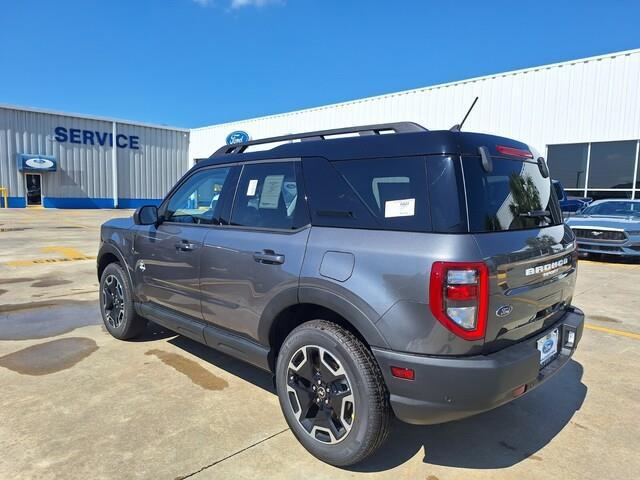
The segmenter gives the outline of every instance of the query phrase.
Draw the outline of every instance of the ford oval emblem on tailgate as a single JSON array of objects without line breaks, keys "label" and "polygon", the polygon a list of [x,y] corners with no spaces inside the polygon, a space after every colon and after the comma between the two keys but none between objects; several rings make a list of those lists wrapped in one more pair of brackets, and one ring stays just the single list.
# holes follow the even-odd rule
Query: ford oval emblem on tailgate
[{"label": "ford oval emblem on tailgate", "polygon": [[542,353],[545,354],[549,353],[554,345],[554,341],[553,339],[549,339],[545,341],[542,348]]},{"label": "ford oval emblem on tailgate", "polygon": [[496,315],[499,317],[504,317],[508,315],[512,312],[513,308],[511,305],[504,305],[499,307],[496,311]]}]

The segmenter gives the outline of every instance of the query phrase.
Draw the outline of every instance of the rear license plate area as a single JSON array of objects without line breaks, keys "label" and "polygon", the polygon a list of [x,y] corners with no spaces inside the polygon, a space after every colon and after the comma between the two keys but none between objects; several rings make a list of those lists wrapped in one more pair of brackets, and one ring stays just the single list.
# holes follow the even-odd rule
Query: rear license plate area
[{"label": "rear license plate area", "polygon": [[559,338],[559,329],[556,328],[546,335],[537,340],[537,348],[540,353],[540,368],[544,368],[546,366],[556,358],[558,354]]}]

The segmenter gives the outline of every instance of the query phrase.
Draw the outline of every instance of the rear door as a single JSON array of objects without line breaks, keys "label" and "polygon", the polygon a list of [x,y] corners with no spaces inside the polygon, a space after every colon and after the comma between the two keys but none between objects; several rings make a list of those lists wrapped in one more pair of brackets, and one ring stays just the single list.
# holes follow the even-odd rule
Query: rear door
[{"label": "rear door", "polygon": [[244,163],[234,198],[230,224],[217,229],[210,230],[204,240],[201,270],[202,309],[205,321],[220,327],[235,331],[257,340],[260,336],[258,330],[259,320],[268,307],[274,315],[280,308],[296,303],[299,277],[310,229],[306,201],[301,182],[299,160]]},{"label": "rear door", "polygon": [[474,236],[483,258],[490,268],[490,293],[485,350],[494,351],[541,331],[556,321],[570,303],[575,283],[577,262],[573,235],[563,222],[557,199],[549,178],[543,176],[537,163],[533,161],[506,157],[492,157],[492,171],[486,172],[479,157],[462,157],[462,164],[467,205],[469,230]]},{"label": "rear door", "polygon": [[142,301],[172,309],[200,320],[202,319],[200,300],[199,275],[204,240],[208,232],[218,224],[223,192],[229,189],[233,193],[234,182],[231,173],[233,167],[219,167],[198,170],[183,180],[161,207],[160,212],[163,219],[161,225],[136,226],[134,249],[135,264],[134,273],[136,280],[137,295]]}]

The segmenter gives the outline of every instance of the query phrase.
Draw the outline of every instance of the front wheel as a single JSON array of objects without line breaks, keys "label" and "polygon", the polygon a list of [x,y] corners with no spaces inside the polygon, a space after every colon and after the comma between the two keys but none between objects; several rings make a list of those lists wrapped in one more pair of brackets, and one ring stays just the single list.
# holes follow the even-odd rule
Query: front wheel
[{"label": "front wheel", "polygon": [[337,466],[347,466],[360,462],[372,454],[385,440],[389,432],[390,414],[388,395],[380,370],[371,353],[358,338],[344,328],[325,320],[315,320],[303,324],[291,332],[284,342],[278,356],[276,371],[276,382],[280,404],[286,419],[296,437],[310,453],[327,463]]},{"label": "front wheel", "polygon": [[136,314],[134,307],[132,290],[125,272],[119,264],[111,263],[103,271],[100,281],[100,308],[104,324],[109,333],[116,338],[123,340],[131,339],[141,334],[146,326],[146,320]]}]

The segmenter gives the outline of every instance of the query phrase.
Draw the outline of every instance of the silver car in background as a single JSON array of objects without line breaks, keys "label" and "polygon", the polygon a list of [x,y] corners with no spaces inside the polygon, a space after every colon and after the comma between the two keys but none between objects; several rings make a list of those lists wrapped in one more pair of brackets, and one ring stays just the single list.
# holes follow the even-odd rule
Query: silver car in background
[{"label": "silver car in background", "polygon": [[566,223],[574,231],[578,244],[579,253],[594,253],[623,256],[630,256],[640,257],[640,200],[610,199],[596,201],[584,209],[577,215],[567,219]]}]

